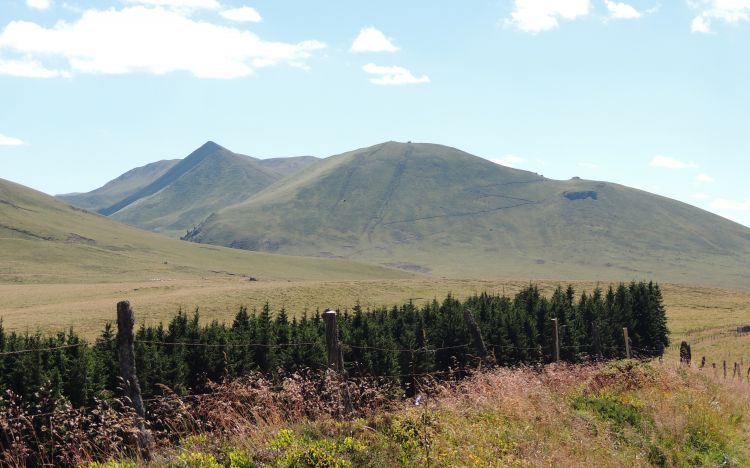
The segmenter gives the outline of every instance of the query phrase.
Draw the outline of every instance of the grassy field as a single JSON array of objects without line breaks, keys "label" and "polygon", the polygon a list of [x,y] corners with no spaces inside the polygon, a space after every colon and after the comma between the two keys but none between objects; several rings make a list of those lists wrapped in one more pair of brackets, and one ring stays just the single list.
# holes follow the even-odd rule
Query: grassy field
[{"label": "grassy field", "polygon": [[[72,326],[82,334],[92,337],[99,333],[106,322],[114,319],[116,301],[127,299],[131,301],[139,322],[154,323],[168,320],[178,309],[191,310],[199,308],[204,320],[230,321],[241,305],[258,308],[268,301],[274,310],[284,307],[293,315],[325,308],[347,309],[359,302],[364,308],[402,303],[411,299],[418,304],[444,297],[449,292],[461,298],[484,291],[512,294],[529,284],[532,280],[499,280],[489,281],[416,278],[392,280],[330,281],[283,281],[263,280],[251,283],[246,278],[216,275],[205,279],[167,277],[145,281],[67,284],[0,284],[0,314],[7,329],[55,331]],[[663,288],[673,346],[667,353],[675,357],[680,340],[685,339],[690,343],[696,360],[705,355],[710,362],[735,361],[750,365],[750,336],[736,336],[734,330],[737,326],[750,325],[750,292],[667,284]],[[534,281],[548,296],[559,283],[555,281]],[[573,282],[578,291],[593,290],[598,284],[593,282]]]}]

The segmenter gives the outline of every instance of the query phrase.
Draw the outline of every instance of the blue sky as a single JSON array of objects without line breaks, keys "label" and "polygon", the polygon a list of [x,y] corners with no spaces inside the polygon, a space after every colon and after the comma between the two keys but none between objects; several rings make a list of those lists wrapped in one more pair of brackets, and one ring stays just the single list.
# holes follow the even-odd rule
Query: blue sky
[{"label": "blue sky", "polygon": [[304,155],[326,156],[388,140],[433,142],[454,146],[477,155],[554,178],[579,177],[617,182],[682,200],[750,226],[750,59],[750,0],[608,1],[604,0],[386,1],[373,2],[256,0],[2,0],[0,16],[0,176],[51,194],[91,190],[125,171],[159,159],[183,157],[208,139],[235,151],[259,157]]}]

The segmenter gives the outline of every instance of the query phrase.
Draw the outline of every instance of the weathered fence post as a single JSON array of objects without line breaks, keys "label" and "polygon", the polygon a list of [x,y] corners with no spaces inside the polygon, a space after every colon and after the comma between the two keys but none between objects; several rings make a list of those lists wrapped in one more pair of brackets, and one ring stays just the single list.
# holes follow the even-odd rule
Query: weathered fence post
[{"label": "weathered fence post", "polygon": [[554,329],[555,351],[555,362],[559,362],[560,360],[560,354],[559,331],[559,325],[558,320],[559,319],[556,318],[552,319],[552,320],[554,324]]},{"label": "weathered fence post", "polygon": [[150,445],[150,437],[145,427],[145,409],[138,379],[136,373],[134,343],[134,314],[129,301],[122,301],[117,304],[117,322],[118,328],[117,337],[120,374],[123,380],[125,394],[136,413],[138,417],[138,431],[137,442],[142,457],[147,460],[151,460]]},{"label": "weathered fence post", "polygon": [[682,341],[680,347],[680,360],[681,364],[687,364],[689,367],[691,364],[691,358],[692,358],[690,345],[686,341]]},{"label": "weathered fence post", "polygon": [[340,364],[341,360],[339,346],[337,324],[337,313],[335,310],[327,309],[323,315],[325,324],[327,356],[328,360],[328,368],[339,372],[341,371]]},{"label": "weathered fence post", "polygon": [[628,330],[627,326],[623,328],[624,340],[625,344],[626,358],[629,359],[632,357]]},{"label": "weathered fence post", "polygon": [[463,316],[473,340],[478,354],[483,361],[488,358],[488,352],[482,336],[480,328],[471,311],[466,306],[463,310]]},{"label": "weathered fence post", "polygon": [[326,343],[328,363],[328,368],[333,371],[341,382],[340,391],[340,397],[343,404],[344,412],[347,417],[353,413],[353,406],[346,378],[343,356],[343,351],[338,338],[337,317],[337,311],[328,308],[323,314],[326,332]]},{"label": "weathered fence post", "polygon": [[727,371],[726,360],[723,360],[723,376],[725,380],[727,377]]}]

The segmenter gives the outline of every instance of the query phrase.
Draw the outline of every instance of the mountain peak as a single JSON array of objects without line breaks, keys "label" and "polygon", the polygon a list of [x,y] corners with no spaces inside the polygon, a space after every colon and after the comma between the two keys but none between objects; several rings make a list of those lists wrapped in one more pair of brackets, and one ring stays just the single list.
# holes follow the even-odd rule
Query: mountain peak
[{"label": "mountain peak", "polygon": [[222,146],[218,144],[213,141],[209,140],[197,149],[196,151],[216,151],[222,149],[227,149]]}]

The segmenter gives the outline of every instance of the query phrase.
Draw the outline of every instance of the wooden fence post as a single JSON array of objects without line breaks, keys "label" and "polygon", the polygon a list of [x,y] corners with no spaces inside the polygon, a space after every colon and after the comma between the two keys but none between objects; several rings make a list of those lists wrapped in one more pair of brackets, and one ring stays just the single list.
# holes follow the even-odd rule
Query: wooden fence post
[{"label": "wooden fence post", "polygon": [[323,315],[325,323],[326,335],[326,343],[328,363],[328,368],[336,373],[337,378],[341,379],[340,395],[343,405],[344,413],[348,418],[353,412],[353,406],[347,382],[343,358],[343,352],[338,338],[337,317],[337,311],[328,308]]},{"label": "wooden fence post", "polygon": [[145,409],[136,372],[134,344],[134,314],[129,301],[122,301],[117,304],[117,323],[118,327],[117,338],[120,373],[124,383],[124,390],[127,398],[138,416],[138,431],[137,442],[142,457],[146,460],[151,460],[150,445],[150,437],[145,427]]},{"label": "wooden fence post", "polygon": [[339,372],[341,371],[340,364],[341,359],[339,347],[337,324],[337,313],[335,310],[327,309],[323,315],[325,324],[326,344],[328,364],[328,368]]},{"label": "wooden fence post", "polygon": [[626,354],[626,358],[630,360],[632,356],[631,351],[629,336],[627,327],[624,327],[623,330],[625,346]]},{"label": "wooden fence post", "polygon": [[725,380],[727,376],[727,371],[726,360],[723,360],[723,376]]},{"label": "wooden fence post", "polygon": [[682,341],[680,347],[680,360],[681,364],[686,364],[690,367],[692,358],[691,351],[691,347],[686,341]]},{"label": "wooden fence post", "polygon": [[559,323],[557,318],[552,319],[552,320],[554,324],[554,329],[555,351],[555,362],[559,362],[560,360],[560,354],[559,331]]}]

